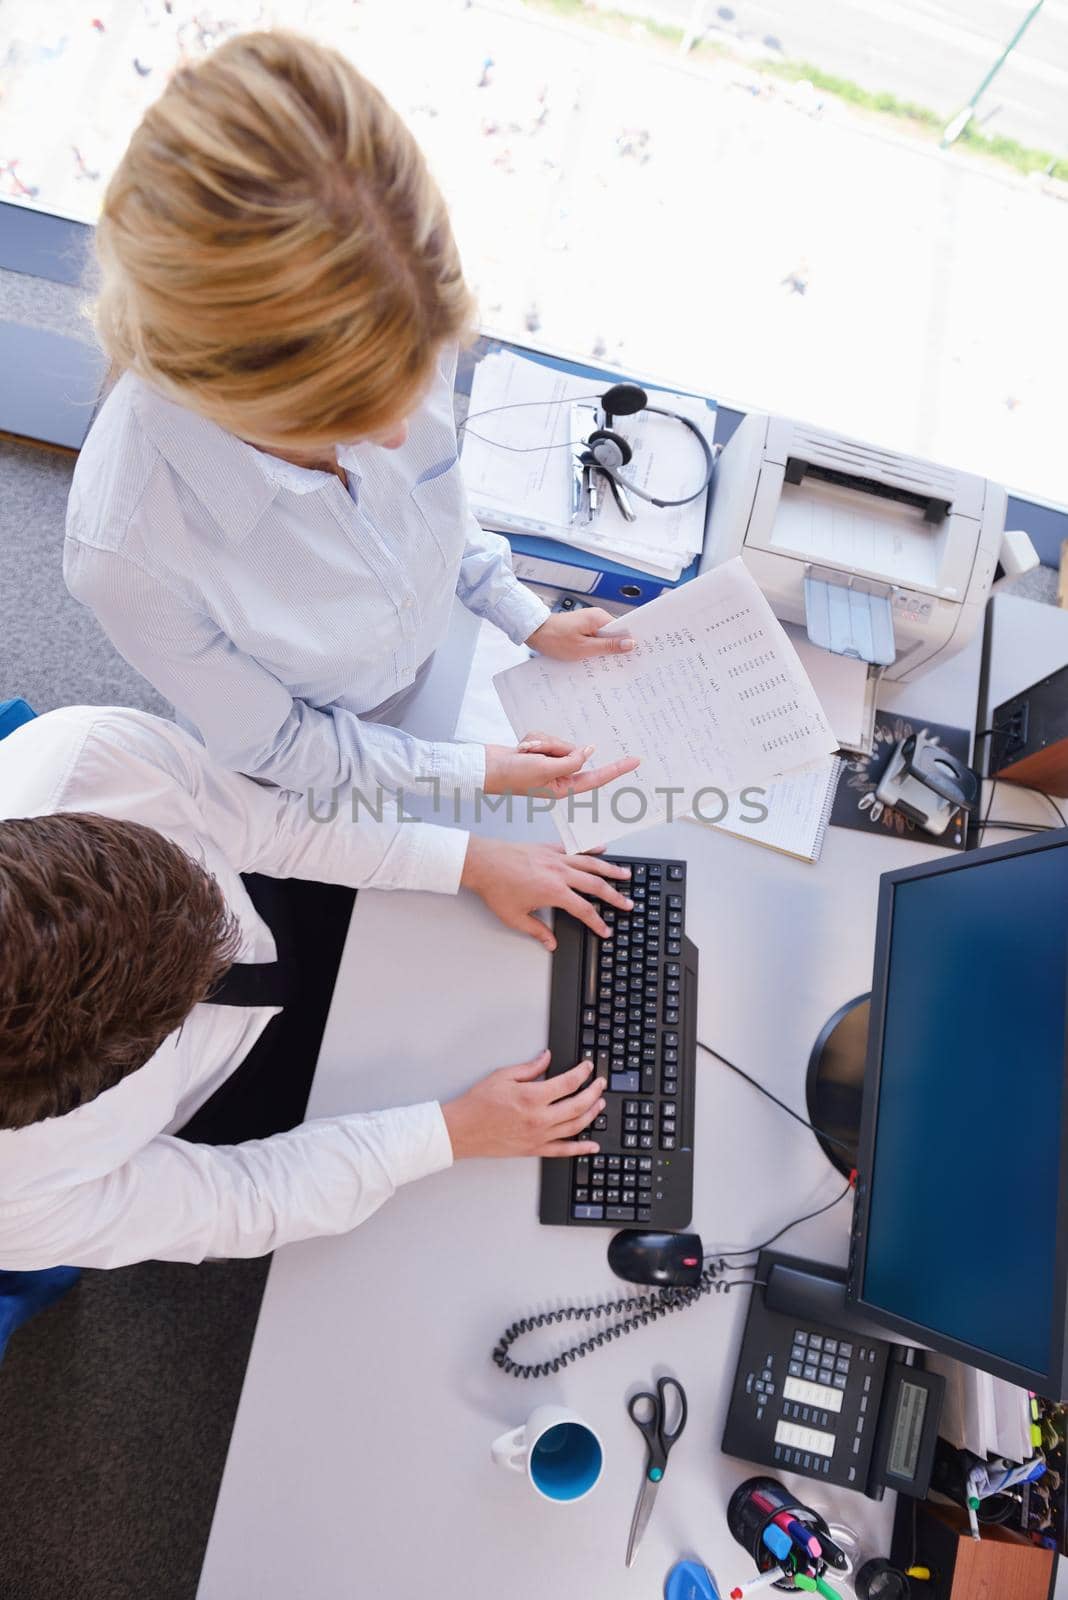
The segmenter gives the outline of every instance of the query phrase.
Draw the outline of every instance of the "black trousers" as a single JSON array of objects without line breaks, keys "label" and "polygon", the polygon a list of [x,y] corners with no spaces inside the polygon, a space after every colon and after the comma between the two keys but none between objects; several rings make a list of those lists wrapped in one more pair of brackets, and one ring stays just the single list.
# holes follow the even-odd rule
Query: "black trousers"
[{"label": "black trousers", "polygon": [[356,893],[353,889],[297,879],[274,879],[251,873],[242,877],[255,907],[271,929],[293,996],[283,1010],[271,1019],[248,1056],[176,1135],[181,1139],[215,1145],[238,1143],[288,1130],[303,1121]]}]

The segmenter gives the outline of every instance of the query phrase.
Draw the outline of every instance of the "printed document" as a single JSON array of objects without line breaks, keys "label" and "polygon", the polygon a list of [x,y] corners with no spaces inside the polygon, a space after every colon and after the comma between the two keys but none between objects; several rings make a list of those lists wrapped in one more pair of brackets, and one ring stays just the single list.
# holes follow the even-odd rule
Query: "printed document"
[{"label": "printed document", "polygon": [[692,812],[721,811],[716,792],[727,796],[821,762],[839,745],[791,643],[741,559],[736,557],[607,626],[604,633],[629,633],[636,642],[633,651],[569,663],[537,657],[497,675],[494,682],[517,738],[539,729],[594,749],[592,766],[623,756],[639,756],[640,768],[593,793],[556,803],[552,814],[565,845],[574,852]]}]

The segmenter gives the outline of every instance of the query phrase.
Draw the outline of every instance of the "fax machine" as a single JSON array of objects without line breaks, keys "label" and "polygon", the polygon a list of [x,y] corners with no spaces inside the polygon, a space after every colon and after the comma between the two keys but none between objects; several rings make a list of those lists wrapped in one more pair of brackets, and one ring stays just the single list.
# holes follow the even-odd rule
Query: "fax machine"
[{"label": "fax machine", "polygon": [[781,620],[805,625],[814,644],[865,660],[891,680],[909,680],[964,648],[978,627],[1000,558],[1014,574],[1038,562],[1026,534],[1005,534],[1006,490],[987,479],[899,454],[782,417],[752,412],[746,416],[720,454],[702,569],[740,554]]}]

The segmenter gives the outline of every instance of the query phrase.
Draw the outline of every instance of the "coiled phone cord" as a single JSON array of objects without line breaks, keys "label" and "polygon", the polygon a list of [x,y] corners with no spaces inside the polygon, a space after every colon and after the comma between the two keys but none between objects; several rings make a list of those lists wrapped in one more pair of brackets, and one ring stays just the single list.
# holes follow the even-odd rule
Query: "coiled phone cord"
[{"label": "coiled phone cord", "polygon": [[[733,1287],[758,1285],[755,1278],[727,1278],[721,1275],[732,1269],[725,1257],[706,1262],[698,1283],[692,1286],[664,1289],[649,1295],[637,1295],[580,1307],[567,1306],[518,1320],[503,1335],[492,1353],[493,1363],[506,1374],[518,1378],[541,1378],[558,1373],[571,1363],[638,1328],[649,1325],[674,1312],[688,1308],[710,1293],[728,1293]],[[508,1353],[518,1339],[533,1331],[573,1321],[589,1322],[608,1318],[618,1318],[579,1343],[551,1358],[538,1363],[517,1363]]]}]

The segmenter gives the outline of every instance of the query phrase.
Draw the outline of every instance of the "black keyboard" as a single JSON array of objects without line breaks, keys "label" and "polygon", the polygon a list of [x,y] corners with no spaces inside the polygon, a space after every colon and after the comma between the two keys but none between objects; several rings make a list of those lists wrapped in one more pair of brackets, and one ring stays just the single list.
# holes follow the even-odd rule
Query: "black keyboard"
[{"label": "black keyboard", "polygon": [[542,1160],[539,1221],[548,1224],[634,1226],[658,1230],[686,1229],[692,1214],[693,1129],[696,1046],[697,951],[685,935],[686,863],[609,857],[632,868],[630,887],[618,885],[636,903],[629,914],[601,904],[601,913],[613,936],[603,941],[567,913],[556,911],[549,1044],[552,1054],[550,1076],[569,1070],[580,1059],[588,1059],[607,1081],[606,1108],[587,1132],[602,1147],[598,1156]]}]

